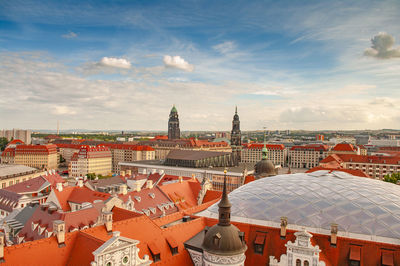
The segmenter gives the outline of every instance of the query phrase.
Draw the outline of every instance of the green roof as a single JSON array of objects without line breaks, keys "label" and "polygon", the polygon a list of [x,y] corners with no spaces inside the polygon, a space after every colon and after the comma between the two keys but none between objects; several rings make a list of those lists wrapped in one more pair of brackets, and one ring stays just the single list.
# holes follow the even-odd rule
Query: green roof
[{"label": "green roof", "polygon": [[174,105],[171,110],[171,113],[177,113],[177,109],[176,109],[175,105]]}]

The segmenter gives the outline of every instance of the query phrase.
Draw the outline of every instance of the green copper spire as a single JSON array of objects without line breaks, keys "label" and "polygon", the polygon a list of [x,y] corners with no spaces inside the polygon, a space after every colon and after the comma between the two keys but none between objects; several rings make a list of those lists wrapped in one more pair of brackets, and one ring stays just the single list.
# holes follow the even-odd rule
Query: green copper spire
[{"label": "green copper spire", "polygon": [[171,113],[177,113],[177,108],[176,110],[175,104],[174,104],[171,110]]},{"label": "green copper spire", "polygon": [[262,150],[262,160],[267,160],[268,158],[268,152],[266,146],[266,131],[264,127],[264,146]]}]

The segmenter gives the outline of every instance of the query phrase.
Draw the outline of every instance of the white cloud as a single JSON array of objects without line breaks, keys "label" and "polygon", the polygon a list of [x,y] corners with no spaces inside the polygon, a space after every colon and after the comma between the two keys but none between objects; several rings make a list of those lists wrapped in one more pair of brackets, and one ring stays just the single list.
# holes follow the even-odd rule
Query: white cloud
[{"label": "white cloud", "polygon": [[194,66],[185,61],[182,57],[178,56],[175,56],[165,55],[163,59],[163,61],[166,67],[168,67],[180,69],[186,71],[191,72],[194,70]]},{"label": "white cloud", "polygon": [[104,57],[100,60],[99,64],[103,66],[112,67],[118,68],[127,69],[131,68],[131,63],[127,60],[122,58]]},{"label": "white cloud", "polygon": [[375,36],[371,39],[371,44],[372,42],[371,48],[367,48],[364,52],[364,55],[381,59],[399,58],[400,56],[400,47],[393,47],[395,41],[394,37],[384,32],[380,32],[379,34]]},{"label": "white cloud", "polygon": [[73,110],[67,106],[60,105],[58,106],[54,106],[52,112],[53,114],[60,115],[72,115],[76,114],[76,111]]},{"label": "white cloud", "polygon": [[65,34],[62,35],[63,38],[70,39],[77,38],[78,36],[77,34],[71,31],[69,33]]},{"label": "white cloud", "polygon": [[236,48],[236,44],[232,41],[226,41],[217,45],[213,46],[213,49],[223,54],[226,54],[231,52]]}]

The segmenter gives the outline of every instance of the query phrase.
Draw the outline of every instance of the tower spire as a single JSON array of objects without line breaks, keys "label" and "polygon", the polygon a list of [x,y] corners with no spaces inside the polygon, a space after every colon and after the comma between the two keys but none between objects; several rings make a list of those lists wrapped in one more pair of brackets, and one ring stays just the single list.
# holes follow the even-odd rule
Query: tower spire
[{"label": "tower spire", "polygon": [[237,114],[237,106],[235,106],[235,114]]},{"label": "tower spire", "polygon": [[218,205],[219,209],[219,220],[218,225],[223,226],[229,226],[230,224],[230,212],[231,204],[228,198],[226,185],[226,181],[227,177],[226,178],[227,172],[226,168],[224,171],[224,182],[222,195],[221,200]]}]

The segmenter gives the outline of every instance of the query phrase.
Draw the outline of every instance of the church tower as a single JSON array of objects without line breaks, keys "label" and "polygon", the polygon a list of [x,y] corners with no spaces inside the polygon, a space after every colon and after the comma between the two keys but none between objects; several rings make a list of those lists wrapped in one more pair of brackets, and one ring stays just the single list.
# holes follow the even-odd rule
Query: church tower
[{"label": "church tower", "polygon": [[168,139],[180,139],[180,135],[179,120],[178,113],[176,108],[174,104],[170,112],[168,124]]},{"label": "church tower", "polygon": [[240,122],[239,117],[237,113],[237,106],[235,109],[235,114],[233,118],[232,124],[231,139],[231,144],[234,161],[235,165],[238,165],[241,160],[241,154],[242,146],[241,139]]}]

